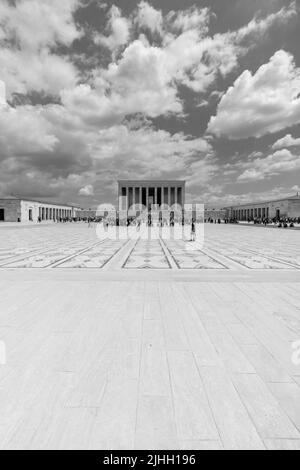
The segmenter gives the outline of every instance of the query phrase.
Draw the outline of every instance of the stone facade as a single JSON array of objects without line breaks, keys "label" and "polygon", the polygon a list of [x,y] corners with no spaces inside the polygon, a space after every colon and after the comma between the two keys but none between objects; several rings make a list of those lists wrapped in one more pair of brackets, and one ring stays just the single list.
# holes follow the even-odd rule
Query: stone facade
[{"label": "stone facade", "polygon": [[12,198],[4,198],[0,200],[0,222],[8,222],[37,223],[39,218],[43,221],[53,221],[62,218],[67,218],[69,219],[75,217],[77,208],[72,206],[49,203]]},{"label": "stone facade", "polygon": [[122,211],[127,211],[131,208],[137,205],[143,206],[150,210],[153,205],[161,207],[164,205],[170,208],[174,207],[176,205],[180,205],[183,209],[185,202],[185,181],[162,181],[155,180],[153,181],[149,180],[145,181],[137,180],[120,180],[118,183],[119,188],[118,192],[119,210]]},{"label": "stone facade", "polygon": [[205,209],[204,215],[204,219],[207,221],[210,220],[214,220],[214,221],[218,220],[222,220],[226,219],[226,217],[227,211],[224,209]]},{"label": "stone facade", "polygon": [[21,220],[21,206],[20,201],[16,200],[4,200],[0,199],[0,223],[3,222],[17,222],[20,218]]},{"label": "stone facade", "polygon": [[235,219],[241,221],[252,220],[256,219],[293,218],[300,218],[300,196],[297,194],[296,196],[278,200],[257,203],[253,203],[242,205],[233,206],[227,208],[227,214],[228,218]]}]

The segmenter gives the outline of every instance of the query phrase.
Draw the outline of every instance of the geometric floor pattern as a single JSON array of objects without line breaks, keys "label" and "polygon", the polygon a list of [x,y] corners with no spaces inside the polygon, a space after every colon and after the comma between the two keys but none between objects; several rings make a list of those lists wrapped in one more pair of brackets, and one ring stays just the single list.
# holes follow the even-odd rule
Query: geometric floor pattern
[{"label": "geometric floor pattern", "polygon": [[113,263],[115,259],[119,259],[116,269],[167,270],[222,270],[243,269],[263,271],[268,270],[284,270],[291,271],[300,269],[300,231],[283,230],[278,229],[223,225],[205,225],[205,245],[182,240],[165,240],[167,239],[129,241],[125,240],[101,240],[97,237],[95,228],[88,228],[87,224],[57,224],[49,226],[44,225],[32,227],[0,227],[0,269],[28,268],[67,269],[101,269]]},{"label": "geometric floor pattern", "polygon": [[197,243],[188,243],[181,240],[180,241],[176,240],[177,241],[165,241],[165,244],[170,254],[174,260],[179,269],[226,269],[226,266],[217,261],[212,257],[208,255],[197,247]]},{"label": "geometric floor pattern", "polygon": [[198,242],[191,244],[178,240],[127,241],[99,240],[94,230],[85,224],[56,224],[29,228],[0,228],[0,345],[6,345],[6,360],[0,359],[0,449],[24,449],[167,450],[261,449],[300,450],[300,231],[233,226],[206,226],[204,247]]},{"label": "geometric floor pattern", "polygon": [[106,240],[81,254],[78,254],[70,259],[62,262],[55,267],[62,268],[101,268],[105,266],[122,248],[126,243],[123,241],[108,241]]},{"label": "geometric floor pattern", "polygon": [[144,240],[138,240],[129,256],[124,264],[124,268],[129,269],[170,269],[171,267],[169,262],[163,250],[161,241],[159,240],[148,241]]}]

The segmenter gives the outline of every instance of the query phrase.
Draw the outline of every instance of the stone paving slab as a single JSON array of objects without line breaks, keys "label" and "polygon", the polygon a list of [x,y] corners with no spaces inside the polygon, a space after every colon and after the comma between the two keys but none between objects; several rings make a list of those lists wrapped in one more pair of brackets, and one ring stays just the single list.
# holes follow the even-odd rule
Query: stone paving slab
[{"label": "stone paving slab", "polygon": [[[206,225],[205,230],[205,236],[203,245],[198,239],[194,244],[187,240],[158,239],[150,240],[138,239],[133,247],[128,248],[128,253],[124,255],[126,260],[118,265],[119,269],[158,270],[162,269],[172,270],[176,269],[185,270],[228,270],[237,269],[260,270],[300,270],[300,257],[299,232],[268,229],[253,231],[250,227],[223,225]],[[125,240],[98,239],[95,228],[88,228],[86,224],[58,224],[50,226],[40,226],[31,231],[28,227],[16,229],[12,227],[0,232],[0,268],[60,268],[101,269],[111,264],[125,245]]]}]

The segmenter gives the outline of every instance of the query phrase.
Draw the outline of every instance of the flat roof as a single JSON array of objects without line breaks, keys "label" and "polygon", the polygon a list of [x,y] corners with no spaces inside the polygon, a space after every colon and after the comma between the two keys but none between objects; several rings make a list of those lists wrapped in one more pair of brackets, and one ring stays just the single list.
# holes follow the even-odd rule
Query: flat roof
[{"label": "flat roof", "polygon": [[118,183],[121,184],[136,184],[140,186],[144,184],[158,184],[162,186],[165,184],[186,184],[186,180],[159,180],[161,179],[153,180],[138,180],[132,179],[134,180],[127,179],[125,180],[118,180]]},{"label": "flat roof", "polygon": [[227,209],[239,207],[253,206],[258,205],[263,205],[278,202],[280,202],[292,200],[300,200],[300,196],[298,195],[294,196],[288,196],[284,198],[266,201],[252,202],[247,203],[228,206],[225,208]]},{"label": "flat roof", "polygon": [[41,204],[57,206],[74,208],[78,209],[78,206],[62,203],[51,202],[38,200],[33,199],[29,198],[15,197],[0,197],[0,201],[11,200],[19,201],[30,202]]}]

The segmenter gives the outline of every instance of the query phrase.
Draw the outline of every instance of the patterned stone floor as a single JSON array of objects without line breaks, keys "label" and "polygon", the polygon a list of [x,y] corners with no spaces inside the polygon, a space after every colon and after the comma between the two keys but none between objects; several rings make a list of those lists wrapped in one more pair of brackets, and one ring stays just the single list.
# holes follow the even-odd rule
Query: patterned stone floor
[{"label": "patterned stone floor", "polygon": [[5,344],[6,360],[0,357],[0,449],[100,449],[104,450],[161,449],[205,450],[214,449],[265,449],[300,450],[300,307],[299,232],[235,226],[207,226],[204,245],[176,240],[99,240],[94,229],[71,224],[25,228],[0,228],[0,346]]},{"label": "patterned stone floor", "polygon": [[197,241],[169,240],[164,237],[152,240],[138,239],[134,241],[120,240],[98,239],[95,228],[88,228],[86,224],[67,224],[61,225],[30,227],[0,227],[0,268],[82,268],[88,268],[101,269],[114,263],[114,269],[126,269],[193,270],[228,270],[237,269],[262,270],[287,270],[291,271],[300,269],[300,249],[299,242],[300,232],[268,228],[257,228],[241,226],[209,225],[205,226],[205,240],[203,246]]},{"label": "patterned stone floor", "polygon": [[147,241],[143,240],[138,240],[125,263],[124,267],[128,269],[170,269],[171,266],[165,254],[160,240]]},{"label": "patterned stone floor", "polygon": [[181,241],[175,240],[177,241],[165,241],[165,244],[170,254],[174,260],[178,268],[183,269],[226,269],[226,266],[217,261],[212,257],[208,255],[198,247],[197,243],[187,242]]}]

